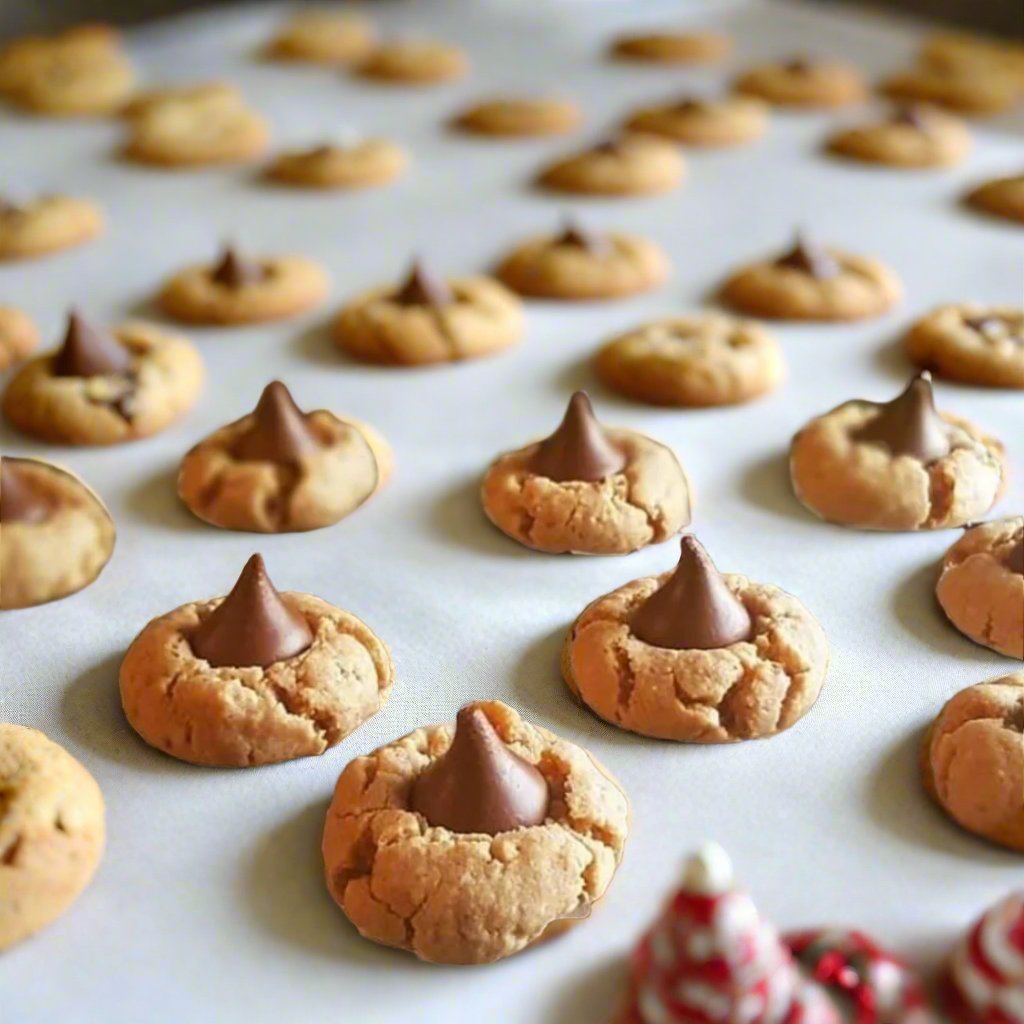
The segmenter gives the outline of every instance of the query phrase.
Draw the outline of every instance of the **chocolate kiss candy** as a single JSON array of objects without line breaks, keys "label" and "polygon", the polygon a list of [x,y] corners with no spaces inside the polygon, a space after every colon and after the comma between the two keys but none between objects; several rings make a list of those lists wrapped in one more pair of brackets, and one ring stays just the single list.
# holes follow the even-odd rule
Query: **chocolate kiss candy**
[{"label": "chocolate kiss candy", "polygon": [[41,522],[49,518],[52,512],[51,504],[45,496],[37,491],[20,471],[15,460],[0,457],[0,522],[13,522],[36,523]]},{"label": "chocolate kiss candy", "polygon": [[584,391],[576,391],[571,398],[565,415],[556,431],[540,443],[531,463],[532,472],[557,482],[574,481],[600,481],[621,470],[627,461],[625,455],[609,439],[594,414],[589,398]]},{"label": "chocolate kiss candy", "polygon": [[894,112],[890,120],[892,124],[904,125],[915,128],[921,131],[926,131],[929,126],[929,120],[925,111],[919,106],[910,105],[901,107]]},{"label": "chocolate kiss candy", "polygon": [[645,643],[659,647],[680,650],[708,650],[722,648],[751,638],[753,626],[749,613],[728,587],[704,548],[694,536],[688,535],[682,538],[680,560],[672,576],[642,604],[632,618],[631,627],[633,634]]},{"label": "chocolate kiss candy", "polygon": [[424,305],[437,308],[453,302],[453,294],[445,281],[433,275],[421,261],[415,260],[404,284],[392,297],[392,301],[404,305]]},{"label": "chocolate kiss candy", "polygon": [[583,249],[594,255],[600,255],[608,252],[611,247],[607,238],[590,231],[572,218],[566,218],[562,233],[554,240],[556,245],[573,246]]},{"label": "chocolate kiss candy", "polygon": [[193,652],[214,667],[264,667],[295,656],[307,649],[313,641],[313,634],[303,616],[286,605],[268,577],[262,555],[254,554],[246,564],[234,587],[218,607],[202,621],[188,638]]},{"label": "chocolate kiss candy", "polygon": [[550,797],[547,781],[537,768],[510,750],[498,735],[484,711],[477,707],[465,707],[457,715],[455,735],[448,750],[417,778],[411,790],[410,807],[425,817],[429,824],[459,833],[481,833],[493,835],[520,828],[542,824],[546,818]]},{"label": "chocolate kiss candy", "polygon": [[210,276],[213,281],[230,288],[239,288],[262,280],[265,275],[263,267],[257,262],[240,255],[231,245],[225,247],[219,263],[212,270]]},{"label": "chocolate kiss candy", "polygon": [[307,423],[306,414],[299,409],[285,385],[279,381],[273,381],[265,387],[254,411],[252,424],[236,443],[234,453],[239,459],[280,463],[294,463],[321,446]]},{"label": "chocolate kiss candy", "polygon": [[964,324],[972,330],[980,334],[986,334],[988,331],[999,328],[1004,322],[1001,317],[993,314],[970,317],[964,319]]},{"label": "chocolate kiss candy", "polygon": [[55,356],[52,365],[52,372],[55,376],[88,378],[93,376],[123,374],[131,368],[131,356],[127,349],[106,333],[99,331],[89,323],[76,311],[70,311],[68,325],[62,346]]},{"label": "chocolate kiss candy", "polygon": [[890,402],[879,404],[877,416],[851,435],[854,440],[881,443],[888,447],[894,456],[907,455],[927,464],[948,455],[951,449],[946,425],[935,409],[930,373],[923,372],[914,378],[900,395]]},{"label": "chocolate kiss candy", "polygon": [[793,248],[775,261],[776,265],[789,267],[803,271],[819,281],[837,276],[840,272],[840,265],[824,248],[808,238],[801,232],[797,232]]},{"label": "chocolate kiss candy", "polygon": [[1016,542],[1010,550],[1006,559],[1005,564],[1010,571],[1019,574],[1024,575],[1024,533],[1018,536]]}]

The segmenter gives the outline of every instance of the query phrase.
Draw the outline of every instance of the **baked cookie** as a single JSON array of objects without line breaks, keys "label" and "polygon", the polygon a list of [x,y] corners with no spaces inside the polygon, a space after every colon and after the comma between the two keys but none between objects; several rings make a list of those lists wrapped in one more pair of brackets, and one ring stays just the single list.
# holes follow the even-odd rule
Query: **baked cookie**
[{"label": "baked cookie", "polygon": [[104,219],[100,209],[90,201],[63,196],[53,195],[18,204],[0,200],[0,261],[34,258],[78,246],[98,236],[104,230]]},{"label": "baked cookie", "polygon": [[518,98],[504,97],[481,102],[469,107],[453,120],[452,126],[470,134],[505,137],[536,137],[565,134],[577,128],[581,120],[581,114],[577,105],[569,100],[551,97],[543,98]]},{"label": "baked cookie", "polygon": [[676,535],[691,519],[692,490],[686,474],[671,449],[642,434],[623,428],[604,428],[595,417],[587,395],[581,391],[573,394],[562,422],[550,437],[498,457],[490,466],[483,480],[481,496],[485,514],[502,532],[525,546],[548,553],[625,554]]},{"label": "baked cookie", "polygon": [[129,119],[143,115],[162,105],[170,103],[200,103],[216,99],[242,101],[242,93],[233,83],[223,80],[211,80],[202,82],[178,84],[149,88],[136,92],[120,111],[121,116]]},{"label": "baked cookie", "polygon": [[127,121],[127,137],[121,152],[126,159],[143,164],[172,168],[185,168],[198,166],[245,162],[259,158],[268,148],[270,137],[269,127],[262,115],[250,108],[236,89],[198,89],[188,94],[172,94],[159,101],[149,100]]},{"label": "baked cookie", "polygon": [[928,731],[922,753],[922,775],[926,790],[954,821],[969,831],[1017,851],[1024,852],[1024,724],[1024,670],[964,688],[947,703]]},{"label": "baked cookie", "polygon": [[62,50],[103,55],[117,54],[121,45],[121,35],[114,27],[100,23],[87,23],[72,27],[58,34],[47,36],[28,36],[17,39],[0,48],[0,93],[8,94],[18,89],[52,58],[53,53]]},{"label": "baked cookie", "polygon": [[384,138],[371,138],[350,143],[341,142],[324,144],[300,150],[289,150],[278,155],[267,170],[267,177],[277,182],[297,187],[321,189],[355,189],[380,186],[388,183],[400,176],[407,166],[408,158],[405,150],[396,143]]},{"label": "baked cookie", "polygon": [[712,30],[691,31],[667,31],[624,35],[614,40],[610,48],[611,56],[622,59],[663,64],[703,64],[719,62],[732,51],[732,39]]},{"label": "baked cookie", "polygon": [[936,309],[913,325],[904,338],[905,349],[911,361],[941,377],[972,384],[1003,388],[1024,388],[1024,308],[1006,306],[994,307],[971,303],[946,305]]},{"label": "baked cookie", "polygon": [[812,420],[795,435],[790,450],[790,473],[796,496],[808,509],[826,521],[854,528],[901,531],[958,527],[986,514],[1003,492],[1006,472],[1003,444],[960,417],[936,412],[929,374],[925,372],[912,379],[905,391],[888,403],[853,399]]},{"label": "baked cookie", "polygon": [[655,405],[678,406],[717,406],[746,402],[776,388],[785,375],[784,360],[780,346],[769,331],[757,323],[715,313],[661,319],[617,336],[602,345],[594,364],[599,377],[614,390],[629,397]]},{"label": "baked cookie", "polygon": [[943,610],[953,625],[970,639],[1010,657],[1024,660],[1024,517],[1013,516],[969,527],[965,533],[945,554],[935,593]]},{"label": "baked cookie", "polygon": [[681,558],[674,572],[636,580],[592,602],[574,622],[562,649],[562,676],[571,692],[600,717],[622,729],[657,738],[696,743],[723,743],[767,737],[791,727],[810,710],[819,695],[829,663],[828,643],[818,622],[795,597],[769,584],[756,583],[740,575],[721,575],[695,536],[683,537]]},{"label": "baked cookie", "polygon": [[0,305],[0,373],[22,361],[38,347],[39,335],[34,323],[23,311],[11,306]]},{"label": "baked cookie", "polygon": [[892,98],[903,101],[921,102],[943,107],[965,115],[985,116],[994,114],[1012,107],[1022,95],[1021,84],[1016,74],[997,66],[921,63],[911,69],[893,75],[882,84],[881,91]]},{"label": "baked cookie", "polygon": [[587,751],[521,719],[512,708],[493,700],[466,705],[459,713],[454,731],[446,725],[426,726],[349,763],[338,779],[326,820],[322,845],[326,883],[331,895],[364,938],[411,952],[424,961],[453,964],[478,964],[496,961],[562,932],[587,917],[607,889],[621,859],[629,825],[628,802],[619,785]]},{"label": "baked cookie", "polygon": [[334,340],[340,349],[358,360],[387,365],[407,366],[468,359],[488,355],[517,343],[523,333],[522,303],[502,285],[491,278],[480,276],[439,279],[422,264],[415,262],[406,281],[398,286],[377,287],[356,297],[339,311],[332,328]]},{"label": "baked cookie", "polygon": [[816,59],[798,57],[782,62],[771,62],[752,67],[735,81],[735,89],[740,93],[758,98],[775,105],[805,108],[834,108],[862,102],[866,98],[867,90],[860,73],[854,66],[838,60]]},{"label": "baked cookie", "polygon": [[372,428],[324,410],[306,414],[298,408],[284,384],[277,380],[266,386],[254,411],[214,432],[190,450],[183,459],[178,476],[178,494],[189,510],[208,523],[227,529],[275,533],[311,530],[331,525],[357,509],[385,483],[393,466],[390,445]]},{"label": "baked cookie", "polygon": [[101,500],[72,472],[40,460],[5,456],[0,457],[0,609],[7,610],[40,605],[73,594],[94,582],[109,560],[115,544],[115,526]]},{"label": "baked cookie", "polygon": [[161,431],[191,408],[203,387],[204,371],[199,353],[186,338],[143,322],[126,322],[107,335],[72,311],[61,348],[28,361],[11,379],[3,396],[3,412],[9,423],[20,431],[49,442],[76,445],[106,445],[139,439]]},{"label": "baked cookie", "polygon": [[261,555],[252,555],[230,594],[223,598],[188,603],[151,621],[133,641],[121,665],[119,680],[122,704],[129,723],[148,744],[182,761],[220,767],[248,767],[320,754],[350,734],[383,706],[393,683],[393,668],[387,647],[361,620],[315,596],[301,593],[278,593],[269,579]]},{"label": "baked cookie", "polygon": [[338,64],[351,64],[365,59],[373,47],[375,34],[371,23],[363,17],[350,13],[339,13],[330,10],[311,9],[297,11],[281,27],[267,45],[265,55],[271,59],[333,65]]},{"label": "baked cookie", "polygon": [[821,246],[806,236],[798,235],[793,248],[779,257],[745,266],[728,278],[722,289],[722,300],[743,313],[773,319],[833,321],[857,320],[882,315],[902,299],[902,288],[896,276],[879,261]]},{"label": "baked cookie", "polygon": [[686,145],[704,148],[730,147],[747,144],[761,137],[767,129],[767,107],[761,100],[743,96],[727,96],[719,99],[687,97],[666,104],[638,109],[625,121],[627,130],[661,136]]},{"label": "baked cookie", "polygon": [[224,325],[255,323],[287,318],[298,314],[318,304],[327,294],[329,283],[326,273],[319,265],[301,256],[289,255],[251,259],[228,245],[215,263],[191,265],[173,276],[165,283],[156,300],[169,316],[186,323]]},{"label": "baked cookie", "polygon": [[627,134],[601,143],[556,161],[540,174],[536,182],[543,188],[559,192],[589,195],[626,196],[664,193],[677,187],[684,177],[685,163],[676,146],[666,140],[650,135]]},{"label": "baked cookie", "polygon": [[1024,174],[987,181],[974,189],[967,195],[967,202],[977,209],[1005,219],[1024,223]]},{"label": "baked cookie", "polygon": [[1017,76],[1024,87],[1024,45],[1006,40],[963,32],[945,31],[934,33],[926,40],[919,54],[922,63],[938,66],[990,67],[997,66]]},{"label": "baked cookie", "polygon": [[379,82],[398,85],[427,85],[449,81],[462,77],[468,72],[470,65],[466,54],[455,46],[438,41],[425,39],[396,39],[378,44],[358,66],[356,70],[362,76]]},{"label": "baked cookie", "polygon": [[841,130],[828,141],[827,148],[832,153],[862,162],[910,169],[952,166],[963,161],[971,147],[970,133],[962,121],[940,111],[920,106],[908,106],[896,110],[886,119]]},{"label": "baked cookie", "polygon": [[618,298],[657,288],[667,278],[669,267],[667,256],[656,244],[637,236],[618,232],[606,234],[594,233],[569,220],[560,234],[537,236],[520,244],[502,260],[495,274],[508,286],[522,295],[553,299],[578,300]]},{"label": "baked cookie", "polygon": [[9,723],[0,723],[0,861],[0,951],[10,948],[60,917],[74,902],[92,879],[103,854],[105,839],[105,809],[102,795],[94,778],[75,758],[39,731]]}]

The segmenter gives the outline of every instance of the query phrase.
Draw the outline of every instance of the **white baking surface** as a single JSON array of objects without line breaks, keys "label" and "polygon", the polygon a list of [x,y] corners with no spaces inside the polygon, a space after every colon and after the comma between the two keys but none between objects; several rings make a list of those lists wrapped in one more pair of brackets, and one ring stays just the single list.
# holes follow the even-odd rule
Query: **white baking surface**
[{"label": "white baking surface", "polygon": [[[0,959],[0,1020],[4,1024],[280,1021],[598,1024],[608,1019],[624,956],[675,881],[684,853],[710,836],[726,845],[763,911],[783,927],[846,922],[863,926],[932,969],[967,921],[1021,880],[1021,859],[961,833],[928,804],[917,783],[918,733],[957,689],[1015,668],[948,627],[931,599],[936,562],[958,533],[882,536],[821,525],[794,502],[783,467],[787,439],[806,418],[850,397],[890,398],[909,373],[894,342],[908,322],[944,300],[1021,301],[1022,230],[964,212],[956,199],[971,182],[1024,166],[1021,118],[979,124],[972,158],[954,171],[903,173],[835,162],[817,152],[826,129],[855,115],[777,114],[765,141],[744,150],[694,154],[684,189],[657,199],[570,202],[530,191],[530,174],[574,141],[489,142],[444,132],[442,122],[471,98],[505,90],[562,90],[584,104],[588,137],[599,137],[636,104],[691,88],[714,90],[752,59],[803,52],[846,54],[873,77],[906,61],[922,29],[856,11],[762,4],[428,5],[373,8],[389,31],[415,26],[466,45],[476,69],[466,82],[425,90],[375,87],[327,70],[258,63],[250,57],[283,13],[274,4],[185,17],[135,34],[131,50],[149,81],[229,76],[271,117],[279,144],[307,143],[352,128],[395,136],[414,153],[411,174],[381,191],[329,195],[265,188],[248,169],[154,172],[114,161],[116,123],[63,123],[2,115],[2,192],[64,191],[97,197],[112,225],[100,242],[50,259],[0,269],[0,301],[21,304],[55,340],[72,301],[103,321],[141,312],[162,278],[233,236],[254,252],[294,249],[325,263],[335,280],[329,303],[293,322],[260,328],[191,331],[210,369],[204,398],[185,420],[151,441],[103,450],[59,450],[0,430],[2,451],[63,460],[99,490],[118,522],[118,549],[100,581],[70,600],[0,616],[0,717],[41,728],[80,758],[99,780],[108,802],[109,849],[95,882],[66,917]],[[820,619],[832,643],[832,663],[820,703],[793,731],[769,741],[709,750],[648,741],[607,726],[573,704],[558,676],[557,653],[568,622],[597,594],[674,564],[674,543],[615,559],[553,558],[525,551],[485,523],[475,490],[494,454],[551,430],[574,387],[588,386],[605,421],[634,426],[676,447],[697,488],[696,529],[721,566],[794,591]],[[496,697],[597,754],[628,789],[635,817],[625,859],[599,913],[565,938],[492,967],[469,969],[429,966],[362,940],[330,901],[320,877],[319,832],[335,777],[351,758],[480,697]],[[226,592],[249,553],[261,549],[280,588],[314,592],[362,616],[392,647],[398,680],[387,708],[327,755],[254,771],[214,771],[184,765],[143,746],[121,716],[115,678],[124,649],[148,619],[184,602]],[[892,316],[855,326],[780,326],[790,382],[774,395],[741,409],[664,412],[618,400],[595,383],[586,363],[599,340],[651,317],[697,309],[729,268],[785,244],[797,223],[835,244],[884,258],[904,279],[909,297]],[[656,239],[671,253],[675,273],[657,294],[604,305],[530,304],[524,343],[494,359],[424,370],[371,369],[344,362],[325,336],[325,321],[348,295],[398,274],[416,250],[445,272],[478,272],[526,233],[551,228],[570,206],[594,226],[625,228]],[[264,382],[281,376],[305,408],[328,406],[376,424],[395,445],[398,471],[387,489],[345,523],[312,534],[263,537],[218,531],[191,517],[174,496],[175,465],[188,445],[252,407]],[[676,71],[605,62],[603,43],[618,27],[663,24],[680,16],[695,23],[720,25],[738,37],[737,54],[722,68]],[[939,384],[940,405],[978,421],[1008,442],[1014,473],[1000,513],[1024,506],[1024,396]]]}]

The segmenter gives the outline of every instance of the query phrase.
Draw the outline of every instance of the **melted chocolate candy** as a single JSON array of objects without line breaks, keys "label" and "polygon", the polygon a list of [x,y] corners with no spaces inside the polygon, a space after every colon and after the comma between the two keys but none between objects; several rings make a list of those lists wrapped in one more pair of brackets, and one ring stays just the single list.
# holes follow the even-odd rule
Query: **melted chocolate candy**
[{"label": "melted chocolate candy", "polygon": [[132,360],[129,351],[111,336],[95,328],[76,311],[69,313],[68,325],[62,346],[53,358],[52,372],[55,376],[87,378],[97,376],[127,374],[131,368]]},{"label": "melted chocolate candy", "polygon": [[878,443],[887,447],[894,456],[907,455],[927,465],[949,454],[951,448],[947,426],[935,409],[930,373],[924,372],[914,378],[900,395],[890,402],[876,405],[878,415],[850,435],[857,441]]},{"label": "melted chocolate candy", "polygon": [[213,281],[228,288],[237,289],[263,280],[267,273],[261,264],[242,255],[229,245],[225,247],[219,262],[210,272],[210,276]]},{"label": "melted chocolate candy", "polygon": [[29,476],[22,471],[18,460],[5,457],[0,459],[0,522],[38,523],[49,519],[53,512],[53,507],[48,496],[39,490]]},{"label": "melted chocolate candy", "polygon": [[454,302],[454,295],[446,282],[432,273],[421,260],[415,260],[405,282],[391,297],[392,301],[402,305],[427,306],[439,308]]},{"label": "melted chocolate candy", "polygon": [[841,271],[839,264],[828,251],[802,233],[798,231],[792,249],[776,260],[776,265],[800,270],[817,280],[825,280],[837,276]]},{"label": "melted chocolate candy", "polygon": [[1024,531],[1017,534],[1016,540],[1009,549],[1004,563],[1011,572],[1024,575]]},{"label": "melted chocolate candy", "polygon": [[584,227],[577,221],[568,217],[564,225],[563,232],[554,241],[554,245],[571,246],[583,249],[593,255],[603,255],[609,252],[612,247],[607,237],[595,233]]},{"label": "melted chocolate candy", "polygon": [[806,57],[795,57],[790,59],[783,64],[783,68],[788,72],[798,74],[805,74],[810,72],[814,66],[814,62],[810,59]]},{"label": "melted chocolate candy", "polygon": [[251,424],[238,440],[233,451],[236,457],[244,460],[280,463],[294,463],[320,448],[320,443],[308,424],[307,416],[296,404],[286,386],[279,381],[274,381],[266,386],[254,411]]},{"label": "melted chocolate candy", "polygon": [[532,472],[557,482],[576,481],[600,481],[618,472],[627,464],[625,454],[610,440],[595,416],[586,392],[577,391],[570,400],[565,416],[555,432],[539,444],[530,466]]},{"label": "melted chocolate candy", "polygon": [[890,123],[912,127],[923,132],[929,131],[930,119],[924,109],[919,106],[910,105],[898,108],[890,118]]}]

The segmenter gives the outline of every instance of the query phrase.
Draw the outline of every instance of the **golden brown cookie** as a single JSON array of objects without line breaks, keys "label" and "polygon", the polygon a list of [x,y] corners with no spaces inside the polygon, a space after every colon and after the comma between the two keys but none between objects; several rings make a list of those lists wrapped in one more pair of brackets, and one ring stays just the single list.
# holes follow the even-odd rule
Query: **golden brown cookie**
[{"label": "golden brown cookie", "polygon": [[711,29],[690,31],[667,31],[624,35],[614,40],[610,48],[611,56],[621,59],[668,64],[702,64],[718,62],[732,51],[732,39]]},{"label": "golden brown cookie", "polygon": [[465,715],[482,711],[497,743],[540,773],[549,791],[549,803],[543,822],[496,832],[464,832],[433,825],[410,805],[420,779],[433,770],[453,745],[450,726],[426,726],[351,762],[339,777],[325,824],[322,846],[327,887],[335,901],[366,939],[410,951],[424,961],[473,965],[499,960],[558,933],[587,916],[606,891],[622,856],[629,825],[628,803],[620,787],[592,755],[577,746],[525,721],[511,708],[497,701],[480,701],[460,712],[460,733]]},{"label": "golden brown cookie", "polygon": [[0,457],[0,609],[26,608],[57,600],[85,588],[98,577],[112,555],[115,542],[114,522],[98,497],[73,472],[40,460],[5,456]]},{"label": "golden brown cookie", "polygon": [[992,180],[979,185],[968,194],[967,202],[974,207],[985,212],[1005,219],[1024,223],[1024,174]]},{"label": "golden brown cookie", "polygon": [[669,103],[639,109],[630,116],[626,123],[627,130],[658,135],[686,145],[711,148],[743,145],[760,138],[767,128],[767,107],[761,100],[743,96],[727,96],[720,99],[686,97]]},{"label": "golden brown cookie", "polygon": [[240,91],[233,83],[223,80],[210,80],[206,81],[153,87],[136,92],[120,111],[122,116],[129,119],[145,114],[162,105],[170,103],[198,103],[218,99],[228,99],[241,102],[242,96]]},{"label": "golden brown cookie", "polygon": [[970,527],[945,554],[936,590],[939,603],[954,626],[973,641],[1011,657],[1024,660],[1024,516],[1011,516]]},{"label": "golden brown cookie", "polygon": [[674,189],[682,182],[686,165],[676,146],[653,135],[627,134],[601,143],[556,161],[544,170],[536,180],[542,188],[560,192],[590,195],[624,196],[662,193]]},{"label": "golden brown cookie", "polygon": [[325,9],[309,9],[296,12],[280,28],[264,50],[269,59],[327,64],[351,64],[365,59],[372,49],[375,35],[372,24],[361,16],[346,12],[340,13]]},{"label": "golden brown cookie", "polygon": [[953,820],[967,830],[1008,848],[1024,852],[1024,725],[1024,672],[1016,672],[968,687],[954,696],[945,706],[928,732],[922,753],[922,778],[927,791]]},{"label": "golden brown cookie", "polygon": [[356,68],[357,72],[364,77],[383,83],[399,85],[428,85],[450,81],[462,77],[468,72],[470,65],[466,54],[457,47],[440,41],[425,39],[399,39],[379,43]]},{"label": "golden brown cookie", "polygon": [[912,362],[940,377],[972,384],[1001,388],[1024,388],[1024,308],[1008,306],[985,306],[975,303],[942,305],[914,324],[904,338],[905,351]]},{"label": "golden brown cookie", "polygon": [[937,110],[921,106],[899,108],[885,119],[841,130],[828,140],[827,148],[832,153],[858,161],[900,168],[926,168],[951,166],[962,162],[972,147],[970,133],[962,121]]},{"label": "golden brown cookie", "polygon": [[303,188],[332,189],[357,189],[384,185],[400,176],[407,166],[408,158],[405,150],[393,141],[382,138],[371,138],[351,142],[329,143],[306,149],[285,151],[277,156],[267,170],[267,177],[277,182]]},{"label": "golden brown cookie", "polygon": [[0,261],[34,258],[78,246],[95,238],[104,230],[104,219],[99,207],[87,200],[55,195],[41,197],[25,203],[13,203],[0,199]]},{"label": "golden brown cookie", "polygon": [[70,754],[39,731],[10,723],[0,723],[0,924],[0,951],[6,950],[56,920],[67,911],[90,882],[102,858],[105,841],[105,806],[99,787],[88,771]]},{"label": "golden brown cookie", "polygon": [[931,34],[923,45],[919,56],[923,63],[941,66],[989,67],[996,66],[1019,76],[1024,86],[1024,44],[987,36],[982,36],[964,32],[943,31]]},{"label": "golden brown cookie", "polygon": [[525,98],[503,97],[480,102],[466,109],[453,120],[452,125],[459,130],[475,135],[509,137],[533,137],[565,134],[577,128],[581,120],[581,114],[577,105],[570,100],[555,98]]},{"label": "golden brown cookie", "polygon": [[1022,96],[1021,82],[1016,74],[996,65],[919,63],[916,67],[889,77],[880,87],[883,93],[897,100],[927,103],[943,107],[965,115],[988,116],[1012,107]]},{"label": "golden brown cookie", "polygon": [[785,375],[783,353],[773,335],[761,325],[714,312],[697,315],[666,318],[616,336],[602,346],[594,362],[598,375],[611,389],[632,398],[655,405],[680,406],[716,406],[746,402],[776,388]]},{"label": "golden brown cookie", "polygon": [[277,593],[268,577],[260,555],[252,556],[228,597],[188,603],[151,621],[132,642],[121,665],[119,677],[122,704],[129,723],[146,742],[169,755],[191,763],[225,767],[248,767],[324,753],[383,707],[393,682],[393,667],[387,647],[359,618],[317,597],[302,593]]},{"label": "golden brown cookie", "polygon": [[19,88],[60,49],[103,55],[117,53],[121,45],[121,34],[113,27],[99,23],[85,23],[51,36],[28,36],[17,39],[5,45],[0,51],[0,93],[9,93]]},{"label": "golden brown cookie", "polygon": [[866,98],[867,90],[859,71],[851,65],[838,60],[796,58],[783,62],[771,62],[755,66],[740,76],[734,84],[738,92],[781,106],[834,108],[861,102]]},{"label": "golden brown cookie", "polygon": [[35,350],[39,341],[38,329],[27,314],[12,306],[0,305],[0,373],[22,361]]}]

